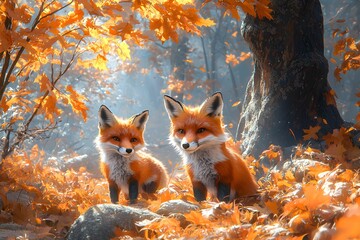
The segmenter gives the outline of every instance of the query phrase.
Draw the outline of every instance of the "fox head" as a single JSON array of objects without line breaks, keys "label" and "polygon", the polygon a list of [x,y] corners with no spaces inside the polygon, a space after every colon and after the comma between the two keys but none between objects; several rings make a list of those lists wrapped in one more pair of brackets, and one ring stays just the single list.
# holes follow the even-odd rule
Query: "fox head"
[{"label": "fox head", "polygon": [[148,110],[142,112],[142,113],[133,116],[128,119],[121,119],[116,117],[106,106],[102,105],[99,110],[98,114],[99,120],[99,135],[97,141],[98,146],[102,151],[112,153],[110,152],[118,153],[125,157],[129,157],[134,154],[134,152],[142,148],[145,144],[143,135],[148,118],[149,114]]},{"label": "fox head", "polygon": [[227,138],[223,128],[222,119],[223,100],[221,92],[217,92],[207,99],[198,107],[189,107],[167,95],[164,96],[164,105],[171,121],[170,138],[172,143],[179,149],[188,153],[192,153],[200,149],[204,149],[225,142]]}]

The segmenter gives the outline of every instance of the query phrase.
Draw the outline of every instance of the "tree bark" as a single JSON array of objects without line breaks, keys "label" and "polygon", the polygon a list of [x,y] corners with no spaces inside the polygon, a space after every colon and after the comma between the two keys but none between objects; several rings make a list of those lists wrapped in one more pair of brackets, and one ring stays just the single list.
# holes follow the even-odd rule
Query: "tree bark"
[{"label": "tree bark", "polygon": [[328,68],[328,62],[324,56],[323,29],[323,19],[321,7],[319,0],[272,0],[273,20],[261,20],[247,15],[242,26],[242,33],[250,48],[253,53],[254,67],[254,72],[248,84],[242,112],[238,127],[238,135],[242,140],[243,154],[259,154],[273,144],[285,147],[297,144],[302,141],[304,134],[303,130],[316,125],[321,126],[320,135],[330,132],[334,129],[341,127],[343,121],[337,109],[330,85],[327,80]]}]

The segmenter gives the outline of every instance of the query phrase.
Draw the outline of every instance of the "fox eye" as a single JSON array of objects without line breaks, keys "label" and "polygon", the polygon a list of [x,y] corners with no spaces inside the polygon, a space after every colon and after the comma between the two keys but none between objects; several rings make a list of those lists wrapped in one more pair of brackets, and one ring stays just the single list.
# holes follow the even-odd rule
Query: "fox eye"
[{"label": "fox eye", "polygon": [[111,138],[116,141],[120,141],[120,138],[115,136]]},{"label": "fox eye", "polygon": [[180,134],[184,134],[185,132],[185,130],[183,129],[179,129],[176,131]]},{"label": "fox eye", "polygon": [[131,138],[130,141],[131,142],[133,143],[138,141],[137,138]]},{"label": "fox eye", "polygon": [[206,131],[206,129],[204,128],[199,128],[197,131],[197,133],[202,133]]}]

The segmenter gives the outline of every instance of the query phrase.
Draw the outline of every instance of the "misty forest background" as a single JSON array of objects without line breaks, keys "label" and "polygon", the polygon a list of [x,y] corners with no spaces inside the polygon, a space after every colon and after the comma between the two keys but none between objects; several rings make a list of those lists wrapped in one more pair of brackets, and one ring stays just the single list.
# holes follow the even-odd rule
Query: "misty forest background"
[{"label": "misty forest background", "polygon": [[[25,148],[38,144],[51,159],[59,163],[65,163],[60,159],[66,159],[68,163],[75,167],[86,165],[90,171],[98,173],[98,154],[93,142],[98,132],[97,126],[98,120],[97,111],[101,104],[108,106],[116,115],[126,118],[147,109],[151,112],[145,133],[145,139],[151,152],[166,164],[170,161],[177,162],[181,159],[168,143],[169,121],[163,106],[163,95],[168,94],[176,97],[186,104],[196,105],[216,91],[222,91],[224,98],[224,119],[228,130],[235,139],[237,126],[247,83],[251,76],[253,69],[253,64],[249,49],[241,35],[241,20],[237,20],[230,16],[223,16],[224,10],[208,6],[201,9],[202,17],[213,19],[217,24],[210,28],[203,28],[202,36],[181,32],[177,44],[170,40],[163,43],[161,41],[147,42],[141,47],[129,42],[131,51],[131,59],[123,60],[118,57],[111,57],[107,64],[107,69],[103,71],[87,72],[70,70],[63,76],[78,92],[86,97],[86,104],[88,108],[88,116],[85,122],[71,111],[65,108],[65,113],[56,119],[56,127],[48,132],[39,139],[35,138],[27,140],[24,144]],[[351,29],[351,36],[358,40],[360,29],[358,19],[360,15],[360,4],[356,1],[344,1],[330,0],[321,2],[324,18],[324,26],[325,56],[329,61],[329,70],[328,79],[337,96],[336,102],[340,113],[344,120],[350,122],[356,122],[355,118],[360,108],[355,104],[358,100],[356,93],[360,92],[359,81],[360,72],[356,71],[350,71],[344,76],[342,81],[337,81],[333,74],[337,65],[334,60],[339,60],[339,56],[334,56],[334,46],[337,40],[333,35],[335,29]],[[42,125],[42,119],[38,119],[33,125]]]}]

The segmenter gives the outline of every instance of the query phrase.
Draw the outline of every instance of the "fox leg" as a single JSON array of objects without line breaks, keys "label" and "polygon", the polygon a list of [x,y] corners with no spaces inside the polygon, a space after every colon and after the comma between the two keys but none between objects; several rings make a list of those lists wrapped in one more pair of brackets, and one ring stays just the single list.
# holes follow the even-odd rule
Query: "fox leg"
[{"label": "fox leg", "polygon": [[157,199],[154,193],[155,193],[158,187],[158,184],[154,181],[149,181],[151,182],[144,183],[142,186],[143,191],[142,196],[144,199],[149,200],[147,199],[155,200]]},{"label": "fox leg", "polygon": [[155,193],[157,189],[157,183],[154,181],[150,181],[152,182],[144,183],[142,186],[143,191],[150,194]]},{"label": "fox leg", "polygon": [[139,194],[138,187],[138,181],[135,179],[131,178],[129,181],[129,196],[130,204],[131,204],[135,203],[138,197],[138,192]]},{"label": "fox leg", "polygon": [[117,184],[113,181],[109,181],[109,186],[110,196],[111,202],[115,204],[118,203],[119,197],[119,189]]},{"label": "fox leg", "polygon": [[206,200],[207,192],[207,190],[205,186],[202,182],[198,181],[194,181],[192,182],[193,188],[194,196],[197,201],[202,201]]},{"label": "fox leg", "polygon": [[217,186],[217,197],[219,201],[229,202],[230,200],[230,186],[231,185],[220,182],[219,182]]}]

